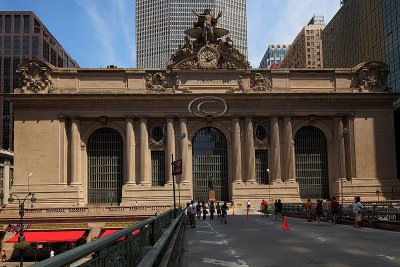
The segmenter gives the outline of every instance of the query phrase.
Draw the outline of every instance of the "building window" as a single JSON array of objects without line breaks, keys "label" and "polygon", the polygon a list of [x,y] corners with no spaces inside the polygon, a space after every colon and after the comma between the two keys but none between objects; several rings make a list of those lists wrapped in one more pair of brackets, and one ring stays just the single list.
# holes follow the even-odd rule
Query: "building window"
[{"label": "building window", "polygon": [[34,20],[34,33],[40,33],[40,26],[41,26],[39,22],[35,19]]},{"label": "building window", "polygon": [[256,128],[255,132],[256,138],[260,141],[265,141],[265,140],[267,137],[267,133],[265,129],[262,125],[258,125]]},{"label": "building window", "polygon": [[18,36],[14,36],[13,52],[13,55],[18,55],[16,56],[20,55],[20,37]]},{"label": "building window", "polygon": [[25,57],[29,57],[29,36],[24,36],[23,39],[23,56]]},{"label": "building window", "polygon": [[0,14],[0,33],[2,33],[2,29],[3,23],[2,17]]},{"label": "building window", "polygon": [[4,39],[4,54],[5,56],[9,56],[11,53],[11,37],[9,36],[5,36]]},{"label": "building window", "polygon": [[20,33],[20,15],[15,15],[14,18],[14,32],[16,33]]},{"label": "building window", "polygon": [[39,41],[38,36],[33,36],[32,39],[32,58],[34,59],[38,59],[39,55],[39,50],[38,52],[39,48]]},{"label": "building window", "polygon": [[164,137],[164,133],[163,129],[159,126],[157,126],[152,129],[151,136],[154,141],[158,143],[158,142],[162,141]]},{"label": "building window", "polygon": [[30,16],[28,15],[24,15],[24,33],[30,33]]},{"label": "building window", "polygon": [[152,151],[151,153],[152,173],[152,186],[164,186],[165,184],[165,152],[163,151]]},{"label": "building window", "polygon": [[268,155],[268,150],[264,149],[259,149],[255,150],[256,172],[256,179],[257,183],[262,184],[267,184],[269,183],[268,170],[268,159],[267,161]]},{"label": "building window", "polygon": [[56,66],[56,53],[54,49],[52,47],[51,49],[51,61],[50,63],[54,66]]},{"label": "building window", "polygon": [[43,57],[48,63],[49,61],[49,44],[45,41],[43,41]]},{"label": "building window", "polygon": [[11,33],[11,15],[6,15],[5,18],[5,33]]}]

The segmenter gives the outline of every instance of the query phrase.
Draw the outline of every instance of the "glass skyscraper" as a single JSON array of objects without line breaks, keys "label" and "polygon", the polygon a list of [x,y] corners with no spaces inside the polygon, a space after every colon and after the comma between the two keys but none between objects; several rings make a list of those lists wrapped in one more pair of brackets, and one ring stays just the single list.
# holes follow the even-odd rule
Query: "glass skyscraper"
[{"label": "glass skyscraper", "polygon": [[388,84],[395,92],[400,92],[400,63],[399,59],[400,55],[400,5],[398,0],[346,0],[343,5],[326,27],[323,33],[325,67],[331,68],[342,67],[353,67],[361,62],[378,60],[389,64],[390,72],[388,78]]},{"label": "glass skyscraper", "polygon": [[267,49],[260,64],[259,68],[275,68],[279,67],[279,66],[289,49],[290,44],[270,44]]},{"label": "glass skyscraper", "polygon": [[236,47],[242,53],[247,57],[247,29],[246,0],[141,0],[136,0],[136,38],[137,68],[165,68],[171,56],[184,41],[184,31],[193,27],[193,23],[197,21],[197,16],[193,14],[192,10],[200,14],[207,8],[211,9],[212,14],[216,16],[220,10],[224,13],[218,22],[217,27],[225,28],[230,32],[228,36],[232,39]]}]

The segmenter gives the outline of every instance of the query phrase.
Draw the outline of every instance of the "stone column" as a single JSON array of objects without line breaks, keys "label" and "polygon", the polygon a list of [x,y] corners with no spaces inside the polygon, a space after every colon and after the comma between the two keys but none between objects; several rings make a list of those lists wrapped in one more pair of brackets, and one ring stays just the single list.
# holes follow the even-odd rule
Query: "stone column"
[{"label": "stone column", "polygon": [[149,171],[147,170],[150,168],[150,164],[148,160],[148,136],[147,119],[143,117],[141,118],[140,119],[140,184],[143,185],[150,185],[151,183],[151,179],[150,175],[148,175]]},{"label": "stone column", "polygon": [[253,124],[252,119],[253,118],[249,117],[245,119],[245,129],[246,133],[245,138],[245,145],[246,157],[245,161],[246,165],[246,182],[254,182],[256,181],[255,172],[255,158],[253,130]]},{"label": "stone column", "polygon": [[3,204],[8,204],[8,200],[10,193],[10,161],[6,160],[5,162],[4,160],[3,175]]},{"label": "stone column", "polygon": [[[175,137],[174,124],[174,120],[172,117],[168,118],[167,119],[167,133],[166,160],[166,183],[172,185],[173,181],[172,170],[172,155],[173,153],[175,157]],[[176,159],[177,158],[173,159],[176,160]]]},{"label": "stone column", "polygon": [[280,152],[280,147],[279,126],[278,117],[279,116],[275,115],[271,118],[271,153],[272,161],[271,159],[272,165],[270,169],[272,183],[273,181],[273,183],[280,182],[281,182],[281,173]]},{"label": "stone column", "polygon": [[127,175],[127,179],[126,183],[129,184],[134,184],[136,183],[135,170],[135,149],[136,145],[135,140],[134,123],[134,119],[132,118],[126,118],[126,157],[127,169],[126,167]]},{"label": "stone column", "polygon": [[291,182],[295,182],[295,162],[294,143],[292,129],[291,117],[289,116],[285,116],[283,120],[284,142],[284,158],[285,162],[284,166],[285,166],[283,173],[284,173],[283,179],[285,179],[285,181]]},{"label": "stone column", "polygon": [[188,147],[188,143],[189,137],[188,139],[187,123],[187,119],[185,118],[181,118],[180,121],[180,133],[181,137],[180,141],[180,145],[182,160],[182,172],[181,181],[184,185],[185,184],[189,183],[188,176],[189,178],[189,168]]},{"label": "stone column", "polygon": [[79,120],[77,119],[71,119],[71,185],[77,185],[81,184],[80,177],[80,155],[81,151],[80,146],[80,141],[81,143],[80,137]]},{"label": "stone column", "polygon": [[59,146],[60,148],[59,153],[60,161],[59,176],[59,180],[60,184],[67,184],[67,173],[68,163],[67,134],[66,121],[66,117],[62,115],[58,115],[59,123]]},{"label": "stone column", "polygon": [[233,182],[236,183],[241,183],[243,182],[242,177],[242,172],[241,163],[242,165],[241,158],[241,148],[240,127],[240,122],[239,118],[233,118],[232,120],[233,136],[232,140],[233,146],[233,163],[232,161],[233,169],[233,178],[234,178]]},{"label": "stone column", "polygon": [[346,177],[345,168],[345,163],[344,142],[344,132],[342,116],[337,116],[334,120],[336,132],[335,131],[336,147],[336,179],[339,180]]},{"label": "stone column", "polygon": [[350,181],[352,180],[352,178],[356,177],[355,168],[355,155],[354,157],[355,152],[354,143],[355,145],[354,138],[354,114],[350,114],[346,116],[345,121],[345,125],[346,129],[344,129],[344,144],[345,162],[345,167],[346,179]]}]

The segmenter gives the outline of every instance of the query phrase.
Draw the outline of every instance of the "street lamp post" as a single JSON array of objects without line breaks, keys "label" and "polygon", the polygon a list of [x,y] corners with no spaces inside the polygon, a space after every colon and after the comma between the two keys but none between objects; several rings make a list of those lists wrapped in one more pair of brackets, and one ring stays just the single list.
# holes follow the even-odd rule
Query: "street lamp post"
[{"label": "street lamp post", "polygon": [[270,169],[268,168],[267,168],[266,172],[267,170],[268,180],[268,190],[269,200],[267,201],[271,201],[270,193],[271,185],[271,181],[269,173],[270,173]]},{"label": "street lamp post", "polygon": [[[10,194],[9,199],[8,197],[8,202],[11,203],[14,201],[14,197],[17,198],[19,205],[20,227],[19,230],[19,237],[18,242],[20,243],[25,241],[24,230],[24,221],[23,221],[25,210],[25,202],[30,196],[30,200],[33,204],[36,200],[36,198],[34,193],[29,192],[21,202],[21,200],[18,196],[14,194]],[[23,267],[23,250],[24,249],[20,248],[20,267]]]}]

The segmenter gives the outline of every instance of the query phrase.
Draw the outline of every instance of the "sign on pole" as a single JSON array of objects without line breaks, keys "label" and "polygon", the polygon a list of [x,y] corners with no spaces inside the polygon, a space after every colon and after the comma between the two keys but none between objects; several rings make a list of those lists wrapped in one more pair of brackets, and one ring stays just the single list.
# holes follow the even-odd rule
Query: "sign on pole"
[{"label": "sign on pole", "polygon": [[182,173],[182,159],[178,159],[180,160],[173,161],[172,166],[173,164],[172,174],[175,175],[181,175]]}]

